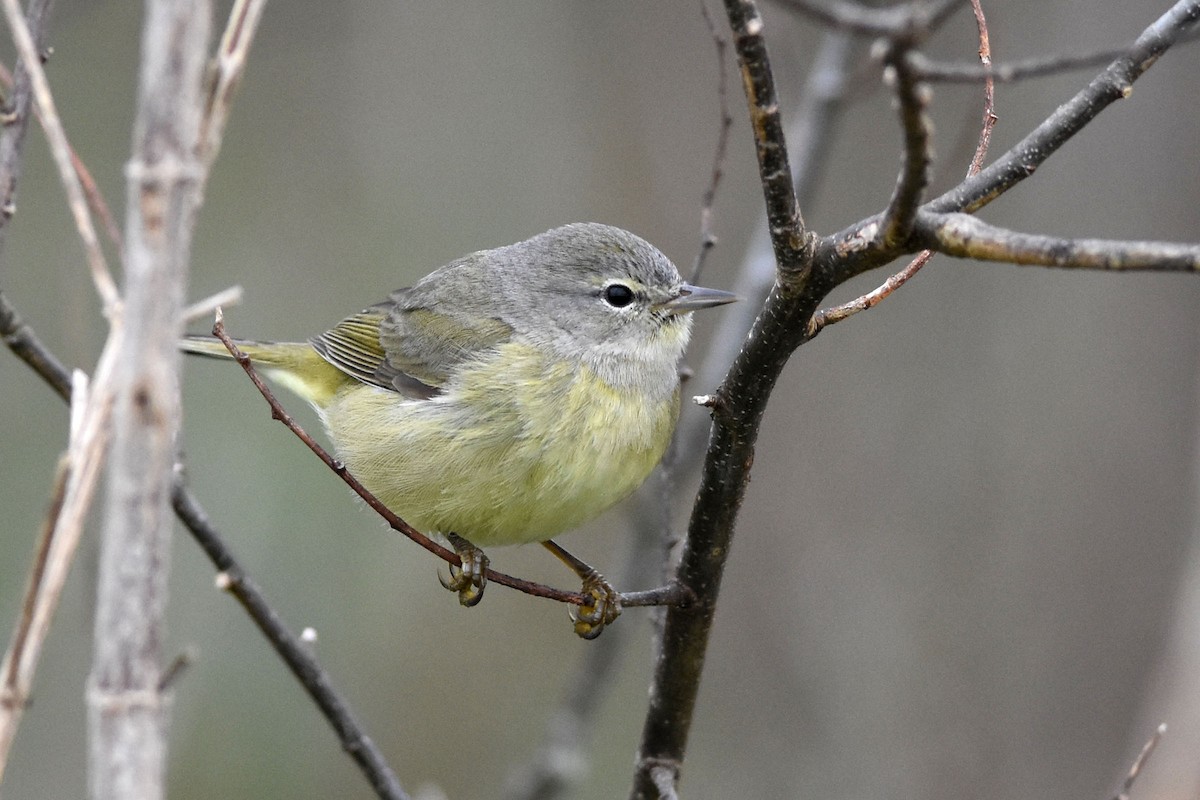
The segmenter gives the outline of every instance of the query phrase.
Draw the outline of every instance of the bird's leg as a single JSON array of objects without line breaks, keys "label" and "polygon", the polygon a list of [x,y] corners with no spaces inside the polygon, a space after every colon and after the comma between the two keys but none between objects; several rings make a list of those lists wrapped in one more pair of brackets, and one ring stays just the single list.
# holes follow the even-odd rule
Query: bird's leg
[{"label": "bird's leg", "polygon": [[569,611],[577,635],[588,640],[594,639],[600,635],[606,626],[615,620],[621,613],[621,595],[604,578],[599,572],[552,541],[548,540],[541,544],[572,570],[582,581],[581,593],[590,599],[581,606],[570,606]]},{"label": "bird's leg", "polygon": [[460,602],[463,606],[471,607],[479,603],[482,598],[486,584],[486,571],[490,562],[482,550],[457,534],[449,533],[446,537],[461,560],[461,566],[449,565],[450,578],[445,578],[439,570],[438,577],[443,587],[458,593]]}]

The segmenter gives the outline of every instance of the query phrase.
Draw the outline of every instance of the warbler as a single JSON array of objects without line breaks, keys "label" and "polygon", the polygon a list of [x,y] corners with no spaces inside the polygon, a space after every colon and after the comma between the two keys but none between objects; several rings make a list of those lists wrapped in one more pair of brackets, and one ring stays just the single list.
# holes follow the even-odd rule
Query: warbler
[{"label": "warbler", "polygon": [[[648,242],[622,229],[593,222],[561,226],[519,243],[465,255],[305,342],[238,342],[239,348],[271,379],[295,392],[315,408],[341,459],[353,475],[386,506],[419,530],[447,537],[463,562],[441,581],[468,606],[482,598],[488,561],[480,548],[542,541],[578,573],[592,601],[573,611],[577,632],[590,639],[620,612],[619,596],[597,573],[547,540],[590,520],[634,491],[658,464],[671,437],[679,409],[679,363],[691,333],[691,312],[737,300],[730,292],[688,285],[668,258]],[[221,341],[207,337],[187,337],[181,345],[188,352],[230,359]]]}]

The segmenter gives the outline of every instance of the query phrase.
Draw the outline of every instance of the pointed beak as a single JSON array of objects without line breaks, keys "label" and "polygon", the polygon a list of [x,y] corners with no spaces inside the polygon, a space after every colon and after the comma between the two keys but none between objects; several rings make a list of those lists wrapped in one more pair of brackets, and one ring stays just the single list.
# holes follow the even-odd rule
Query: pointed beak
[{"label": "pointed beak", "polygon": [[681,286],[677,296],[658,305],[657,309],[665,311],[670,314],[678,314],[689,313],[697,310],[731,303],[740,299],[737,295],[726,291],[696,286],[685,283]]}]

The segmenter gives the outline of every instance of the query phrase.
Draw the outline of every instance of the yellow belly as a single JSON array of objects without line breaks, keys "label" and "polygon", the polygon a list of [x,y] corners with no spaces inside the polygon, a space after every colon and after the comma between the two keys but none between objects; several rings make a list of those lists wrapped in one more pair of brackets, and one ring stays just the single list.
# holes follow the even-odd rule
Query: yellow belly
[{"label": "yellow belly", "polygon": [[677,415],[678,391],[652,393],[609,386],[586,367],[569,363],[552,364],[530,348],[509,344],[495,361],[468,368],[439,396],[429,400],[405,400],[393,392],[359,383],[347,384],[321,411],[328,430],[349,470],[386,505],[411,524],[425,532],[455,533],[482,547],[542,541],[584,523],[628,495],[642,483],[660,459],[669,440]]}]

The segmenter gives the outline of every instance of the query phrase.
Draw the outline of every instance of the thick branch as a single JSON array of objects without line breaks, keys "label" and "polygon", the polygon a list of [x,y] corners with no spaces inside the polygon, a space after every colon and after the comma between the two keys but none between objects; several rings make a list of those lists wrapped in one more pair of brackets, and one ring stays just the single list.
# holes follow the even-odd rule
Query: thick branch
[{"label": "thick branch", "polygon": [[97,587],[94,658],[89,684],[89,786],[92,799],[164,797],[168,706],[161,688],[162,648],[171,521],[169,504],[179,412],[179,356],[175,343],[183,331],[180,314],[198,194],[196,151],[211,8],[207,3],[188,0],[159,0],[148,4],[143,32],[141,73],[132,159],[127,167],[128,183],[125,319],[126,331],[116,376],[112,447]]},{"label": "thick branch", "polygon": [[762,31],[763,21],[753,0],[726,0],[726,8],[733,34],[757,152],[760,174],[767,208],[768,224],[780,279],[789,282],[804,281],[811,266],[812,235],[807,231],[795,193],[772,72]]}]

